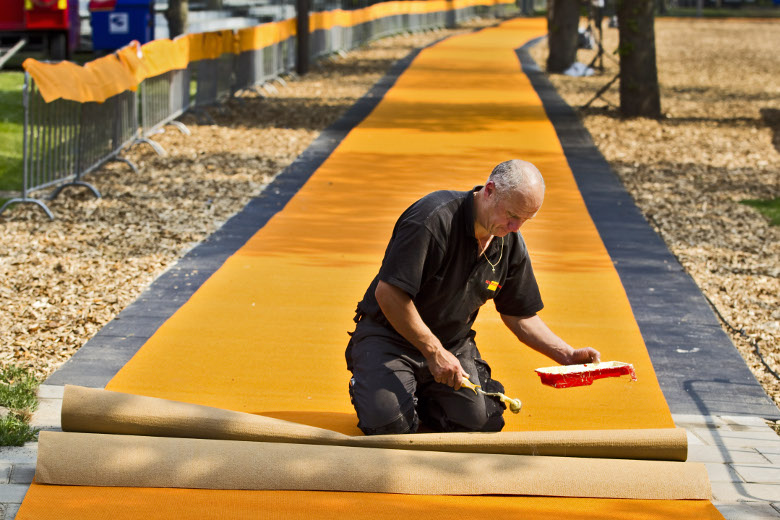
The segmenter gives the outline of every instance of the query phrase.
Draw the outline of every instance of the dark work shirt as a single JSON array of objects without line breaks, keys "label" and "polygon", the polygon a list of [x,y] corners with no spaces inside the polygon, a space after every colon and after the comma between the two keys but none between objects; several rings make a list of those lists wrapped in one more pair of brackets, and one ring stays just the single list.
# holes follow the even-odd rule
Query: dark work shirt
[{"label": "dark work shirt", "polygon": [[[479,243],[475,236],[474,193],[477,187],[470,191],[437,191],[422,198],[407,209],[397,221],[380,269],[358,306],[360,311],[393,330],[381,311],[374,294],[379,280],[400,288],[411,297],[423,320],[446,348],[451,348],[473,333],[471,329],[480,308],[488,299],[494,299],[496,308],[500,313],[514,316],[531,316],[541,310],[543,306],[525,243],[519,233],[510,233],[502,239],[494,236],[485,255],[479,255]],[[495,265],[495,273],[488,260]]]}]

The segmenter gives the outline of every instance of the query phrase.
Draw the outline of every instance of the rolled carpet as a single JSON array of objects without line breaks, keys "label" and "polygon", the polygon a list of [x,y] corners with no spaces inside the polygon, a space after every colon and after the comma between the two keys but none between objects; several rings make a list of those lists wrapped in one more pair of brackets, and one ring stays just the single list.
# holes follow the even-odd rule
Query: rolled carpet
[{"label": "rolled carpet", "polygon": [[415,495],[523,495],[594,498],[668,499],[710,499],[710,491],[706,468],[700,464],[673,462],[436,452],[320,445],[52,432],[41,432],[36,481],[43,484],[167,488],[338,491],[396,493]]},{"label": "rolled carpet", "polygon": [[229,440],[314,444],[416,450],[524,455],[614,458],[678,461],[686,461],[687,437],[684,429],[650,429],[523,432],[513,431],[493,433],[430,433],[413,435],[351,436],[315,427],[263,416],[194,404],[97,389],[67,385],[63,396],[62,427],[64,431],[74,432]]}]

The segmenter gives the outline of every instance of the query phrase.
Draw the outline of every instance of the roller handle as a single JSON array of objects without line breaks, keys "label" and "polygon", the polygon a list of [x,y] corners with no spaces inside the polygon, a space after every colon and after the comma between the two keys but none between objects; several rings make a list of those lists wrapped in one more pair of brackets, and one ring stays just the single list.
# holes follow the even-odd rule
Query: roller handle
[{"label": "roller handle", "polygon": [[477,392],[477,388],[480,388],[479,385],[476,385],[469,380],[465,378],[464,378],[461,383],[461,387],[464,388],[464,387],[468,389],[473,390],[476,394]]}]

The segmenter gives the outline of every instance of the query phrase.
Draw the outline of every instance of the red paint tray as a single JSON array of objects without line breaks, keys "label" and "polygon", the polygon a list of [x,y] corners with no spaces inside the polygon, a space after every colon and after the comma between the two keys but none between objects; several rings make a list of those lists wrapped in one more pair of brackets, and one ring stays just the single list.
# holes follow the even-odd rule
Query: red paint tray
[{"label": "red paint tray", "polygon": [[611,377],[618,377],[624,375],[630,375],[634,382],[637,378],[632,364],[614,361],[597,363],[550,367],[535,369],[536,373],[540,376],[542,383],[557,388],[566,388],[570,387],[591,385],[594,380]]}]

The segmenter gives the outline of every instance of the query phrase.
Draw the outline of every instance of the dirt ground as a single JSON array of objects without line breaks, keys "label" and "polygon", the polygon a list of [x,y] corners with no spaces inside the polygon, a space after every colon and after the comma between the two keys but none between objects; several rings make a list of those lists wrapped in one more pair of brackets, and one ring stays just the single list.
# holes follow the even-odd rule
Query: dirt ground
[{"label": "dirt ground", "polygon": [[[170,154],[160,158],[145,145],[137,145],[125,155],[141,168],[137,175],[118,162],[89,177],[102,193],[102,200],[72,188],[49,205],[58,218],[50,223],[40,211],[24,205],[0,217],[0,325],[0,364],[15,363],[32,368],[40,377],[50,374],[190,248],[214,231],[301,153],[313,139],[377,81],[395,61],[413,49],[461,30],[392,37],[333,60],[321,61],[307,77],[290,81],[276,92],[245,93],[218,109],[208,109],[211,119],[189,113],[182,118],[194,135],[187,137],[170,129],[155,138]],[[741,199],[780,197],[780,116],[780,63],[778,22],[658,20],[656,29],[663,109],[667,117],[660,121],[619,119],[615,108],[600,100],[580,113],[599,147],[652,224],[726,319],[755,339],[771,367],[780,372],[780,305],[780,231],[754,210],[738,203]],[[556,86],[571,105],[580,106],[618,70],[607,58],[605,74],[588,78],[552,77]],[[780,384],[762,367],[749,342],[732,333],[735,343],[769,394],[780,404]],[[607,50],[617,46],[616,29],[604,29]],[[544,61],[545,47],[542,43],[533,52]],[[462,31],[496,21],[475,21]],[[605,98],[617,105],[616,87]],[[580,62],[589,63],[589,51],[581,51]]]}]

